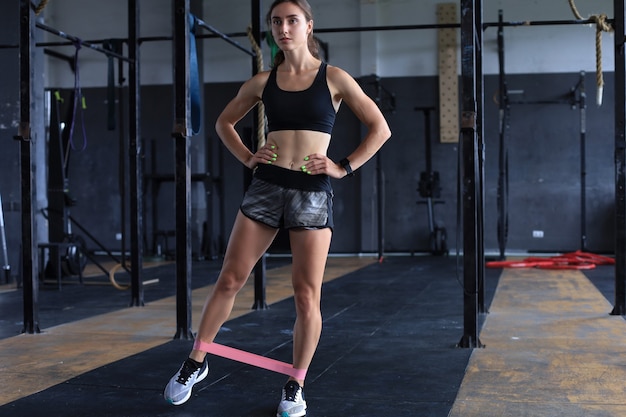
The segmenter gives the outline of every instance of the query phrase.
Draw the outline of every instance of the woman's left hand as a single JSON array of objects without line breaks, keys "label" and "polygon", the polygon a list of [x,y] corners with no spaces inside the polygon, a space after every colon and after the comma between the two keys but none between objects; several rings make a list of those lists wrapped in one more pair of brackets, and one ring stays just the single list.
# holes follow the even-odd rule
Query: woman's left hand
[{"label": "woman's left hand", "polygon": [[302,171],[312,175],[316,175],[325,174],[333,178],[339,179],[344,177],[346,173],[345,169],[325,155],[316,153],[305,157],[300,169]]}]

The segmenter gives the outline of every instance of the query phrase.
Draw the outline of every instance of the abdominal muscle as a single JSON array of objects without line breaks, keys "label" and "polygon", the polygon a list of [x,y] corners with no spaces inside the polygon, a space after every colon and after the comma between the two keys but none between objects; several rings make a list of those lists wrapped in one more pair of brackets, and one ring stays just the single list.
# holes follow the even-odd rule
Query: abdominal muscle
[{"label": "abdominal muscle", "polygon": [[275,131],[268,134],[267,139],[267,144],[276,146],[276,153],[278,156],[273,165],[292,170],[300,170],[302,165],[306,162],[304,158],[315,153],[326,155],[329,146],[331,135],[323,132],[303,130],[286,130],[282,131]]}]

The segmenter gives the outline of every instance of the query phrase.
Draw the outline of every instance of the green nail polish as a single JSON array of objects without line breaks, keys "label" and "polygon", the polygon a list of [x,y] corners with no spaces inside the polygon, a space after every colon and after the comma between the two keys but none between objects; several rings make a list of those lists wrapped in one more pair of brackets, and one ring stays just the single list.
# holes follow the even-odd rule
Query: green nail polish
[{"label": "green nail polish", "polygon": [[275,149],[275,145],[270,145],[271,150],[272,149]]},{"label": "green nail polish", "polygon": [[311,175],[312,173],[310,171],[306,171],[307,174]]},{"label": "green nail polish", "polygon": [[268,160],[267,163],[268,164],[272,164],[272,161]]},{"label": "green nail polish", "polygon": [[302,167],[301,165],[301,170],[306,171],[306,167],[304,164]]},{"label": "green nail polish", "polygon": [[307,156],[303,159],[306,161],[308,161],[309,160],[309,156]]},{"label": "green nail polish", "polygon": [[278,155],[274,153],[273,156],[275,159]]},{"label": "green nail polish", "polygon": [[272,161],[276,161],[276,159],[278,158],[274,157],[273,156]]}]

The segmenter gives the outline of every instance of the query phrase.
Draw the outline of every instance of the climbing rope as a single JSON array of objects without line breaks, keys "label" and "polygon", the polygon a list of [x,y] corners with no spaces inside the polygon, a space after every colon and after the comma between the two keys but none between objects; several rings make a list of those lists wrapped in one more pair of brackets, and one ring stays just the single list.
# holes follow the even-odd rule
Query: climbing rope
[{"label": "climbing rope", "polygon": [[41,1],[38,6],[35,7],[34,11],[35,15],[39,15],[45,8],[47,5],[49,1],[50,0],[41,0]]},{"label": "climbing rope", "polygon": [[[263,103],[259,102],[257,108],[258,122],[259,120],[257,131],[257,149],[258,149],[265,145],[265,112]],[[256,62],[257,72],[260,72],[264,70],[263,54],[261,48],[255,39],[252,33],[252,28],[249,26],[247,29],[247,35],[249,39],[253,49],[256,55]]]},{"label": "climbing rope", "polygon": [[[604,83],[602,69],[602,32],[613,32],[613,27],[608,23],[606,14],[597,14],[589,17],[589,20],[595,21],[596,29],[596,73],[597,95],[597,105],[601,107],[602,101]],[[578,10],[573,0],[568,0],[570,6],[575,17],[579,20],[585,20]]]}]

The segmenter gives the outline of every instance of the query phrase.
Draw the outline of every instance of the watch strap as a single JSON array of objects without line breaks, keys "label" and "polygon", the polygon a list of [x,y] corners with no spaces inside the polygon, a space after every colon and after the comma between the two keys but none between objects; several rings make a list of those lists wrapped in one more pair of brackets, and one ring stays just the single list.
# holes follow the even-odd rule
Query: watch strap
[{"label": "watch strap", "polygon": [[350,177],[354,176],[354,173],[352,168],[350,165],[350,161],[346,158],[345,158],[340,161],[340,165],[346,170],[347,176],[351,176]]}]

